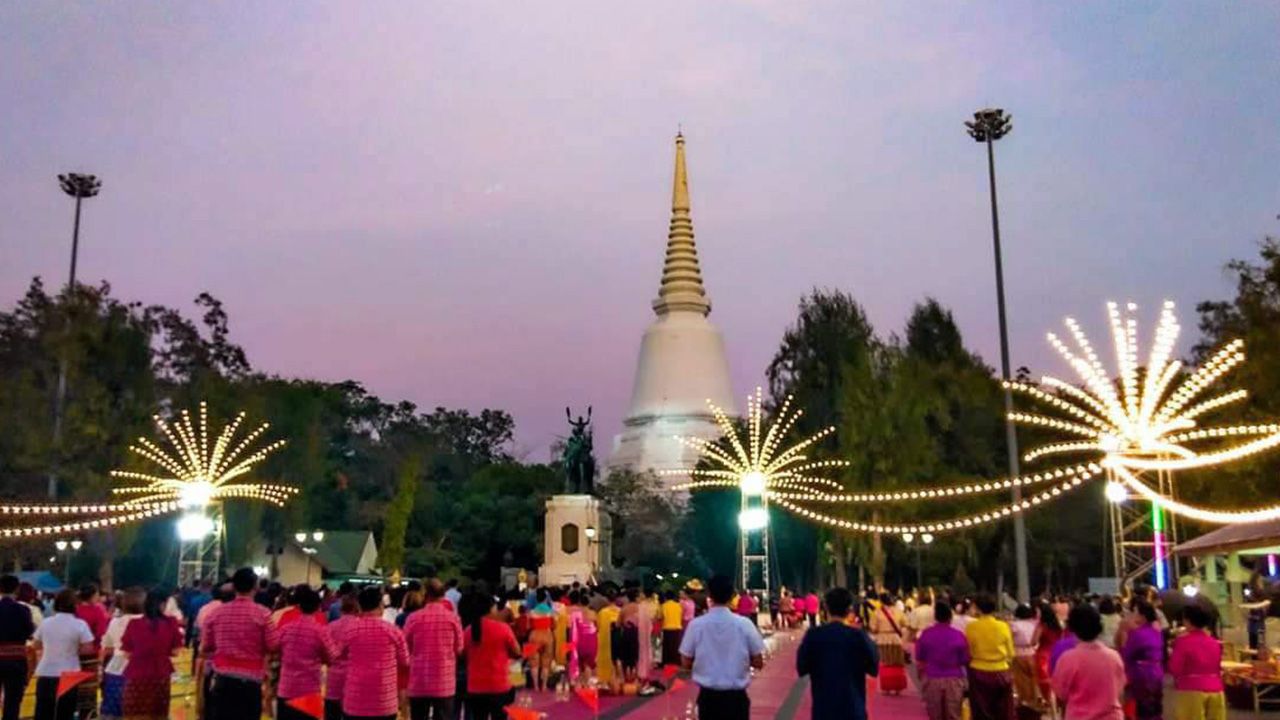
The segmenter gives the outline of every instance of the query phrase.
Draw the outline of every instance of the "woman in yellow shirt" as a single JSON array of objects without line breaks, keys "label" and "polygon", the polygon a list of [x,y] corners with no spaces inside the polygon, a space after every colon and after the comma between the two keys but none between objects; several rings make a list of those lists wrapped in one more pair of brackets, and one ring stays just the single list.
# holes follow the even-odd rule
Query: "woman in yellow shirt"
[{"label": "woman in yellow shirt", "polygon": [[597,665],[597,679],[616,693],[618,687],[621,674],[616,666],[613,654],[613,631],[619,618],[620,611],[610,596],[607,604],[598,611],[597,616],[598,640]]},{"label": "woman in yellow shirt", "polygon": [[665,594],[661,609],[662,650],[660,663],[664,666],[680,666],[679,648],[683,631],[683,607],[678,601],[675,591],[668,590]]}]

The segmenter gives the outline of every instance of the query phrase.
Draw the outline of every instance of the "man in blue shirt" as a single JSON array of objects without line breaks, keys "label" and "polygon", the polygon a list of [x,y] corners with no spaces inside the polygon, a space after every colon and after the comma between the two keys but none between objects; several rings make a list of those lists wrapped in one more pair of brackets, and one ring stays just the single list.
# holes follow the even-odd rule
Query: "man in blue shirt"
[{"label": "man in blue shirt", "polygon": [[796,661],[798,675],[811,678],[812,720],[866,720],[866,676],[876,676],[878,672],[878,650],[865,631],[848,626],[845,622],[851,611],[853,596],[846,588],[835,588],[827,593],[825,599],[829,622],[806,632],[799,648]]},{"label": "man in blue shirt", "polygon": [[751,681],[751,669],[763,668],[764,643],[759,631],[748,619],[732,612],[729,607],[734,593],[733,581],[728,576],[714,576],[708,582],[708,594],[712,607],[707,613],[692,620],[685,631],[679,650],[684,668],[692,671],[692,679],[699,687],[698,708],[700,720],[750,720],[750,701],[746,691]]}]

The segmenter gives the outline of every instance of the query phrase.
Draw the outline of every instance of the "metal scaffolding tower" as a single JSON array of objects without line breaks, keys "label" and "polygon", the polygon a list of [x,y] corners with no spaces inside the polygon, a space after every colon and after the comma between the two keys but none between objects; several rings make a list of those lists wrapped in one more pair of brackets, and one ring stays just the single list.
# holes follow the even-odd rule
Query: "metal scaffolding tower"
[{"label": "metal scaffolding tower", "polygon": [[[214,583],[220,579],[222,552],[225,541],[225,527],[222,503],[211,503],[207,506],[206,515],[212,523],[212,531],[197,538],[186,538],[180,533],[180,541],[177,580],[179,587],[189,586],[193,581],[207,581]],[[184,518],[178,521],[183,522]]]},{"label": "metal scaffolding tower", "polygon": [[764,494],[752,494],[744,492],[741,495],[741,510],[739,516],[740,535],[739,540],[741,589],[748,592],[762,594],[767,601],[771,588],[770,575],[771,571],[770,564],[771,535],[769,527],[768,502]]},{"label": "metal scaffolding tower", "polygon": [[[1167,512],[1156,503],[1148,502],[1131,496],[1112,498],[1109,493],[1108,521],[1113,568],[1121,588],[1131,587],[1150,573],[1149,581],[1160,589],[1176,586],[1180,573],[1180,564],[1173,550],[1180,542],[1180,529],[1176,515]],[[1174,478],[1171,471],[1161,470],[1135,474],[1139,480],[1149,484],[1165,497],[1176,498]],[[1109,488],[1116,482],[1114,474],[1108,470]]]}]

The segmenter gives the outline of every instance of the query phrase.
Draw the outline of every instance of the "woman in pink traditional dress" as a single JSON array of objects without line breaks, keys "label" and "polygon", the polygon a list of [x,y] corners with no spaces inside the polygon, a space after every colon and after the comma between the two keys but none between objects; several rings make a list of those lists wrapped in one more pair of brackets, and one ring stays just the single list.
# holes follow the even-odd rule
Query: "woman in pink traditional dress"
[{"label": "woman in pink traditional dress", "polygon": [[588,608],[586,594],[582,591],[575,591],[569,595],[569,611],[568,630],[571,647],[567,669],[571,683],[585,687],[589,684],[594,672],[598,648],[598,637],[595,614]]},{"label": "woman in pink traditional dress", "polygon": [[638,660],[636,668],[639,682],[643,684],[650,677],[654,664],[653,640],[654,628],[654,619],[657,612],[656,605],[648,595],[642,597],[639,604],[640,608],[637,619],[639,642],[639,649]]}]

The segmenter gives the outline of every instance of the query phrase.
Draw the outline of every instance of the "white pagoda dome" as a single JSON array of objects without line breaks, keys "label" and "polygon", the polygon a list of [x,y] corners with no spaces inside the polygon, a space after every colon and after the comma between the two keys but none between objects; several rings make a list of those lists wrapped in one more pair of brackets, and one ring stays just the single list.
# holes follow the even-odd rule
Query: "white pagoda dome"
[{"label": "white pagoda dome", "polygon": [[[722,337],[708,317],[712,307],[703,285],[692,226],[683,134],[677,134],[671,218],[659,295],[652,304],[656,317],[642,337],[631,402],[621,433],[615,437],[609,468],[660,472],[694,467],[699,453],[678,442],[676,435],[717,439],[722,434],[709,409],[708,399],[733,417],[736,413]],[[668,485],[684,481],[680,476],[663,476]]]}]

